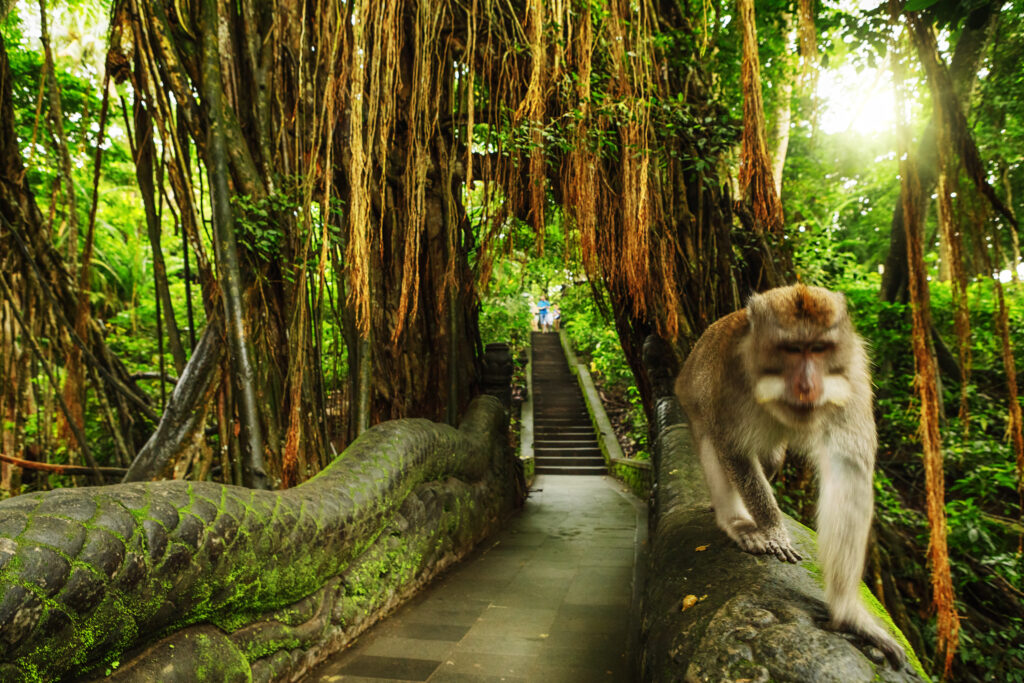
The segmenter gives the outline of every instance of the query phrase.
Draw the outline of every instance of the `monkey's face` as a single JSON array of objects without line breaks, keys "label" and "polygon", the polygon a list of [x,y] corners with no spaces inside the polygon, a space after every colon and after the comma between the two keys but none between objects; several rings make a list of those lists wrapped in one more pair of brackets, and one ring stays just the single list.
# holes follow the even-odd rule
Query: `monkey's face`
[{"label": "monkey's face", "polygon": [[782,423],[794,427],[804,427],[820,418],[832,406],[844,406],[852,390],[846,375],[850,344],[842,342],[852,335],[845,309],[845,302],[832,292],[799,286],[772,291],[770,297],[761,295],[752,300],[748,308],[754,352],[747,366],[752,375],[755,399]]},{"label": "monkey's face", "polygon": [[842,374],[832,371],[836,353],[836,343],[828,339],[820,340],[784,340],[777,343],[765,353],[765,359],[771,361],[762,367],[754,386],[756,401],[765,406],[783,422],[789,424],[805,424],[820,416],[822,409],[829,405],[842,405],[848,396],[849,384]]}]

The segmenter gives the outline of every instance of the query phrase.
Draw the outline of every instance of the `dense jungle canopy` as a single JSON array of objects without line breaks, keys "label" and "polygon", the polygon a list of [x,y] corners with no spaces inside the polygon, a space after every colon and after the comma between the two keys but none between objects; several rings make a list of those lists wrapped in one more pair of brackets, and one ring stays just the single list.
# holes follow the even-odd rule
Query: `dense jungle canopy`
[{"label": "dense jungle canopy", "polygon": [[[880,440],[875,531],[865,578],[934,673],[958,680],[1024,681],[1024,576],[1021,472],[1024,458],[1016,369],[1024,333],[1018,224],[1024,187],[1024,1],[892,0],[888,3],[797,0],[388,0],[173,0],[0,0],[0,486],[4,497],[39,489],[174,477],[280,489],[307,480],[367,426],[402,416],[455,422],[480,385],[484,342],[509,341],[518,352],[530,327],[530,303],[546,296],[561,304],[567,331],[623,414],[623,437],[642,458],[651,390],[639,358],[648,334],[670,338],[681,357],[710,322],[742,305],[749,293],[798,280],[846,291],[858,327],[873,349]],[[783,471],[785,507],[804,521],[813,520],[814,483],[802,463]]]}]

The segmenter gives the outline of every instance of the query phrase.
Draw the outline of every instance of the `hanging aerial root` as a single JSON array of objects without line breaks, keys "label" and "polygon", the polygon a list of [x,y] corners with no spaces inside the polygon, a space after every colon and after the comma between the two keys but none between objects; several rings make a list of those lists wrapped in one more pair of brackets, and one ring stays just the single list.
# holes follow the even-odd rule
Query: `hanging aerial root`
[{"label": "hanging aerial root", "polygon": [[349,306],[354,310],[357,327],[362,338],[368,338],[370,330],[370,214],[369,195],[370,161],[364,147],[363,94],[365,68],[364,64],[366,24],[366,12],[371,0],[354,0],[351,60],[349,83],[349,147],[350,157],[348,171],[349,188],[348,219],[349,227],[348,242],[345,255],[349,276]]},{"label": "hanging aerial root", "polygon": [[[910,136],[906,123],[906,85],[903,64],[897,46],[893,44],[897,113],[899,150],[904,226],[906,234],[910,297],[913,328],[912,334],[915,363],[915,384],[921,405],[921,421],[920,432],[925,470],[926,504],[930,530],[929,555],[932,575],[933,601],[937,622],[937,650],[943,664],[943,676],[949,676],[959,640],[959,616],[956,610],[948,553],[945,505],[943,455],[939,425],[939,400],[934,356],[930,347],[931,316],[928,283],[923,255],[923,238],[921,226],[920,184],[910,145]],[[890,0],[890,7],[893,27],[901,11],[897,2]]]},{"label": "hanging aerial root", "polygon": [[744,126],[742,140],[741,163],[739,181],[745,196],[751,204],[758,228],[772,234],[780,235],[783,228],[782,206],[776,191],[767,149],[759,63],[754,4],[753,0],[737,0],[737,11],[742,32],[743,55],[741,64]]}]

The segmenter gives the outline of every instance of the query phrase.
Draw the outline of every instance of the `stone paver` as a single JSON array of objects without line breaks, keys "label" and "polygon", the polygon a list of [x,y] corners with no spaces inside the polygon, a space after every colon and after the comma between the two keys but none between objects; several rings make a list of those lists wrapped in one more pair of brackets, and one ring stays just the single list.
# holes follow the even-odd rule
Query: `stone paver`
[{"label": "stone paver", "polygon": [[349,649],[333,657],[311,673],[307,680],[338,682],[428,681],[432,683],[553,682],[632,681],[631,640],[637,629],[632,622],[636,558],[646,540],[646,512],[618,481],[605,477],[539,475],[525,507],[496,537],[487,540],[472,556],[439,579],[386,620],[367,632]]}]

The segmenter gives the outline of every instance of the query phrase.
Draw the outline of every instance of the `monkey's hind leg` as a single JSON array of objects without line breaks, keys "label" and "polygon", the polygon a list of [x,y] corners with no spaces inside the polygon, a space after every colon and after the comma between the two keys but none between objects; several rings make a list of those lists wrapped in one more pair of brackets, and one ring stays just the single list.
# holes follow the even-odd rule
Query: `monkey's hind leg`
[{"label": "monkey's hind leg", "polygon": [[786,445],[782,444],[774,449],[767,450],[761,455],[760,460],[761,466],[765,476],[769,482],[773,481],[780,471],[786,455]]}]

